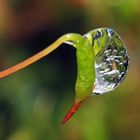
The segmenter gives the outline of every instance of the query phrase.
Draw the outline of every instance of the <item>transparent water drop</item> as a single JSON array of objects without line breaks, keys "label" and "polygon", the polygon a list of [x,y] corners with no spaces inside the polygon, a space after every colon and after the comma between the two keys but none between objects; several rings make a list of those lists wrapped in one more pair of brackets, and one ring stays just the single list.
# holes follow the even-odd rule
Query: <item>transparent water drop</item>
[{"label": "transparent water drop", "polygon": [[96,78],[94,84],[93,95],[102,94],[113,90],[120,85],[126,76],[128,70],[129,58],[127,51],[127,50],[124,45],[123,42],[120,37],[115,31],[110,28],[100,28],[89,32],[90,33],[85,34],[84,36],[88,38],[90,42],[91,43],[95,53],[95,64]]}]

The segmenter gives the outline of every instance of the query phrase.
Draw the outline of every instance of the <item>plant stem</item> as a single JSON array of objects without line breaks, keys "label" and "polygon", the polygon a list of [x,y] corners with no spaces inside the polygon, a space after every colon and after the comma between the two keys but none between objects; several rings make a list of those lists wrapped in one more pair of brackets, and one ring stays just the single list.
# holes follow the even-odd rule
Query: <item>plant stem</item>
[{"label": "plant stem", "polygon": [[42,58],[46,56],[56,49],[63,43],[73,44],[72,43],[67,41],[70,41],[75,42],[79,40],[81,37],[81,35],[73,33],[68,33],[70,34],[66,34],[61,37],[52,44],[43,50],[31,57],[23,61],[18,64],[0,72],[0,78],[3,78],[24,68],[28,66]]}]

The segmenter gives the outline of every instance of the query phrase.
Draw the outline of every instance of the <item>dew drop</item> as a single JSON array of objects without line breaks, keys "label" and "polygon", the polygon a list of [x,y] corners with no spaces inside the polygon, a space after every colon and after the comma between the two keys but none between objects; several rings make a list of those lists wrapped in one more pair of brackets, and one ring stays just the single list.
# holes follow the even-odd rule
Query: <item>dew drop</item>
[{"label": "dew drop", "polygon": [[90,43],[91,43],[95,53],[95,66],[96,78],[94,84],[93,95],[103,94],[105,93],[113,90],[120,85],[126,76],[128,70],[129,58],[127,51],[127,50],[124,45],[122,40],[120,37],[113,29],[109,28],[99,28],[91,31],[85,35],[84,36],[88,38]]}]

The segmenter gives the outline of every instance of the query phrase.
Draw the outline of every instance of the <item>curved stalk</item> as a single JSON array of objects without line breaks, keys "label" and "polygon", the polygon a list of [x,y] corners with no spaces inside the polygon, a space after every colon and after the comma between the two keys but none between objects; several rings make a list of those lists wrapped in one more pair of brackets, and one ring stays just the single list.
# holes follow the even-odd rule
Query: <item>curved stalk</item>
[{"label": "curved stalk", "polygon": [[68,34],[66,34],[61,37],[52,44],[43,50],[31,57],[25,60],[18,64],[7,69],[0,72],[0,78],[3,78],[16,72],[17,71],[18,71],[28,66],[37,61],[46,56],[56,49],[63,43],[67,41],[77,41],[82,37],[78,34],[72,33]]}]

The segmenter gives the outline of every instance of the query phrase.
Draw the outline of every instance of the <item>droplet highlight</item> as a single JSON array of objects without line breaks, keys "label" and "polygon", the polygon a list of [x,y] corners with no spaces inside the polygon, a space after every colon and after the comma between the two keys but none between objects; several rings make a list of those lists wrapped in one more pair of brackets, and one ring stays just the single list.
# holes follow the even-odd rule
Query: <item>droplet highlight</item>
[{"label": "droplet highlight", "polygon": [[96,78],[94,84],[93,95],[103,94],[107,92],[111,91],[118,87],[122,82],[126,76],[127,74],[129,62],[129,57],[127,51],[121,38],[120,37],[113,29],[109,28],[100,28],[92,31],[91,31],[85,35],[84,36],[88,38],[92,46],[95,53],[95,64]]}]

